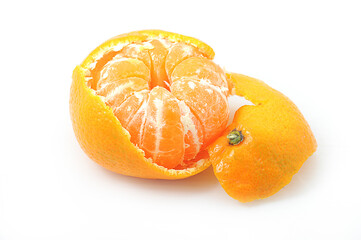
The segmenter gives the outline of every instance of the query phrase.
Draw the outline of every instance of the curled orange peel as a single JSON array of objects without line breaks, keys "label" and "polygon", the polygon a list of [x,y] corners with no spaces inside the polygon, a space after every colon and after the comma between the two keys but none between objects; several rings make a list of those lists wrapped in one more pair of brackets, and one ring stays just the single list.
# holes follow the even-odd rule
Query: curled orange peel
[{"label": "curled orange peel", "polygon": [[[268,197],[277,192],[291,181],[293,175],[298,172],[304,162],[316,151],[317,145],[315,138],[306,120],[293,102],[281,93],[261,81],[241,74],[229,73],[228,78],[233,85],[236,94],[243,97],[255,104],[244,106],[237,110],[233,122],[217,140],[208,148],[215,175],[226,192],[232,197],[242,202],[247,202]],[[236,144],[230,144],[229,135],[234,130],[241,131],[243,140]]]}]

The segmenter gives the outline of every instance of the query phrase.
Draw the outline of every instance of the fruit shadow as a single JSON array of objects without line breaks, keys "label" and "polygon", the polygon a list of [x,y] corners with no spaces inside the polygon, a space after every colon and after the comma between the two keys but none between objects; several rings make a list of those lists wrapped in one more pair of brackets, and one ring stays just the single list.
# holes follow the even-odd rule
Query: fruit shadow
[{"label": "fruit shadow", "polygon": [[126,184],[133,185],[138,188],[142,188],[153,191],[157,191],[169,193],[177,193],[181,192],[186,193],[198,193],[203,191],[207,191],[217,186],[219,183],[215,176],[213,173],[212,165],[210,167],[198,174],[188,178],[175,180],[153,179],[145,179],[134,177],[126,176],[114,173],[107,170],[103,169],[106,173],[110,177],[117,181],[121,181]]},{"label": "fruit shadow", "polygon": [[316,151],[312,156],[308,158],[299,171],[299,172],[294,175],[290,183],[284,187],[277,193],[265,199],[256,200],[252,202],[246,203],[240,203],[246,207],[255,207],[260,205],[271,204],[276,202],[285,201],[289,200],[307,192],[311,188],[314,183],[315,178],[319,169],[318,153]]}]

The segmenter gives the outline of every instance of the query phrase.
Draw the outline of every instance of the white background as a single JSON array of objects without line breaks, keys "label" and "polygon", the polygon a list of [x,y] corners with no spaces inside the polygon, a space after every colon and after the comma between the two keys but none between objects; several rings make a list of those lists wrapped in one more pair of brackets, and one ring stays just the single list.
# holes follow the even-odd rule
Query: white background
[{"label": "white background", "polygon": [[[0,239],[177,239],[361,239],[361,130],[360,126],[361,36],[360,1],[194,1],[104,1],[0,1],[1,38],[0,51],[1,102],[0,135],[1,139],[0,186]],[[304,165],[290,184],[268,199],[242,204],[231,198],[223,191],[210,169],[196,176],[180,181],[149,180],[126,177],[112,173],[95,164],[82,152],[73,134],[68,107],[72,70],[98,45],[109,38],[119,34],[141,29],[162,29],[196,37],[211,45],[216,53],[215,61],[226,69],[258,78],[287,95],[296,103],[311,125],[319,145],[317,152]]]}]

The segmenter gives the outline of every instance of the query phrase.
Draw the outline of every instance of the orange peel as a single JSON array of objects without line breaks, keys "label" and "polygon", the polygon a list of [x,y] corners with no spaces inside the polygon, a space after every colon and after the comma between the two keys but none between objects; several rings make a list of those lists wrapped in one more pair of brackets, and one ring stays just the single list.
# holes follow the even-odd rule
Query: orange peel
[{"label": "orange peel", "polygon": [[[254,104],[244,106],[237,110],[233,122],[219,138],[208,147],[215,175],[226,192],[232,197],[242,202],[247,202],[268,197],[274,194],[290,182],[293,175],[297,173],[305,161],[316,151],[317,145],[315,138],[307,122],[295,104],[284,95],[259,80],[241,74],[229,73],[228,78],[236,95],[243,96]],[[241,132],[243,138],[236,144],[230,144],[229,134],[235,129]]]}]

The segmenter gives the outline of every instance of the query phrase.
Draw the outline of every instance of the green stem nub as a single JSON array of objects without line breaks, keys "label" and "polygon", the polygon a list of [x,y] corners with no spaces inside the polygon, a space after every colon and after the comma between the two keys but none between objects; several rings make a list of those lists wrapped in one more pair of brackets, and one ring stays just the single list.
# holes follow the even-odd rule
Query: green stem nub
[{"label": "green stem nub", "polygon": [[228,141],[230,145],[236,145],[240,143],[244,140],[244,136],[243,136],[242,132],[235,129],[231,131],[227,136]]}]

